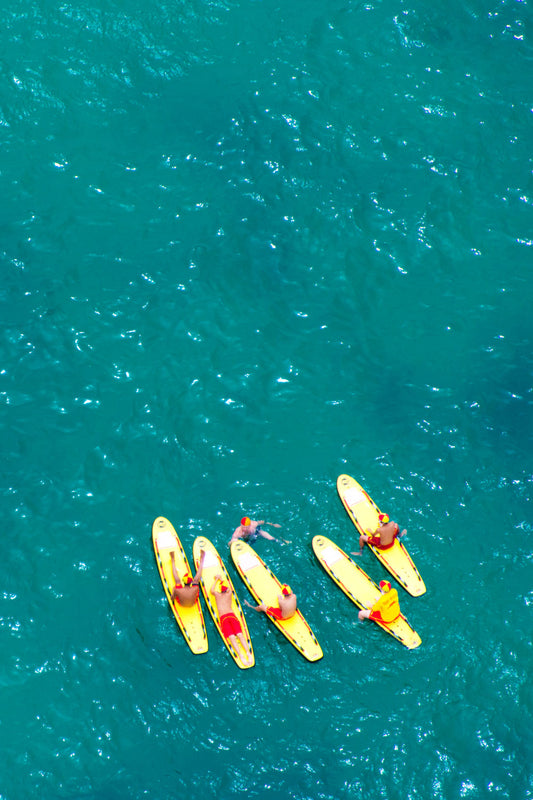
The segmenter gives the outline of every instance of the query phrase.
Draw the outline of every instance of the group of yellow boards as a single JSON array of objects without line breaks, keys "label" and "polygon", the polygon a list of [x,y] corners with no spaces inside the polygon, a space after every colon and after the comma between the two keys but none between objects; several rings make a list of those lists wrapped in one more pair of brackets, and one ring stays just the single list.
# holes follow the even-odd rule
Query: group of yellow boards
[{"label": "group of yellow boards", "polygon": [[[200,585],[208,610],[219,633],[236,664],[243,669],[253,666],[255,662],[252,644],[244,614],[229,574],[216,548],[205,536],[198,536],[193,543],[193,557],[196,570],[199,566],[201,551],[205,553]],[[207,633],[199,597],[192,607],[183,607],[172,598],[174,580],[170,555],[173,551],[178,575],[192,573],[184,550],[172,524],[165,517],[159,517],[153,522],[152,537],[159,572],[168,601],[177,622],[192,652],[198,654],[208,651]],[[321,566],[345,594],[361,609],[371,609],[381,594],[377,585],[346,553],[327,537],[319,535],[312,539],[313,550]],[[230,550],[233,562],[240,576],[257,603],[276,607],[281,590],[281,583],[254,550],[243,540],[232,541]],[[341,500],[350,518],[360,533],[378,528],[380,510],[363,488],[349,475],[340,475],[337,481],[337,489]],[[406,549],[399,539],[395,539],[393,545],[385,550],[368,545],[383,565],[407,592],[414,596],[421,596],[427,589]],[[216,604],[210,591],[216,575],[221,575],[232,591],[232,610],[240,623],[252,657],[251,663],[246,663],[240,644],[236,648],[223,636]],[[322,658],[323,652],[312,630],[299,609],[288,621],[269,618],[301,654],[311,662]],[[390,624],[376,622],[380,627],[411,650],[421,643],[419,635],[413,630],[403,615]]]}]

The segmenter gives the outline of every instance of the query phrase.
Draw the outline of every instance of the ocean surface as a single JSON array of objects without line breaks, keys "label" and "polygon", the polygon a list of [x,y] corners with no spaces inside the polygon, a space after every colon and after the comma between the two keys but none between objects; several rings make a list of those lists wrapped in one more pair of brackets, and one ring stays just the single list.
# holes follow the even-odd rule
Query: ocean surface
[{"label": "ocean surface", "polygon": [[[172,0],[154,4],[130,0],[1,2],[0,173],[2,192],[0,275],[3,548],[0,563],[0,800],[157,800],[191,796],[221,800],[456,800],[533,799],[532,532],[533,5],[530,0],[367,0],[292,0]],[[231,562],[227,542],[243,514],[280,523],[289,546],[260,540],[256,549],[280,579],[291,584],[325,654],[311,664],[260,614],[247,613],[257,664],[252,670],[238,670],[206,613],[209,653],[192,656],[168,606],[154,560],[150,527],[159,514],[171,519],[190,559],[194,538],[203,533],[220,549],[242,601],[250,599]],[[356,549],[357,535],[336,494],[340,473],[351,474],[408,533],[404,541],[428,588],[423,598],[400,591],[401,608],[423,641],[410,652],[372,623],[357,621],[357,610],[315,562],[310,539],[322,532],[348,551]],[[388,574],[367,549],[358,563],[377,581]]]}]

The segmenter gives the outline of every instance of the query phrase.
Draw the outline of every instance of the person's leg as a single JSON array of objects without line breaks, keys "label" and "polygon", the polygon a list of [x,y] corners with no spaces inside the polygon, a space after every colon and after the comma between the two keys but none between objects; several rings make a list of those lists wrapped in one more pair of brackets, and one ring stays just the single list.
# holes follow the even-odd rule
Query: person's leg
[{"label": "person's leg", "polygon": [[251,664],[252,662],[252,656],[251,652],[248,647],[248,643],[243,633],[241,631],[237,636],[247,656],[247,660],[246,663]]},{"label": "person's leg", "polygon": [[251,654],[248,649],[246,641],[242,633],[238,634],[232,634],[227,637],[229,641],[232,645],[236,652],[239,652],[238,642],[240,642],[245,655],[246,656],[245,661],[246,664],[252,664]]},{"label": "person's leg", "polygon": [[201,550],[201,552],[199,564],[198,569],[193,579],[193,583],[198,584],[201,578],[205,557],[205,550]]},{"label": "person's leg", "polygon": [[175,562],[175,551],[171,551],[170,555],[172,571],[173,577],[175,584],[181,583],[181,580],[179,575],[178,574]]},{"label": "person's leg", "polygon": [[[242,647],[246,656],[246,663],[251,664],[252,662],[251,653],[248,648],[248,644],[246,639],[242,631],[240,623],[236,617],[233,617],[231,621],[232,626],[233,630],[232,634],[234,638],[236,636]],[[234,642],[234,648],[236,645]]]},{"label": "person's leg", "polygon": [[266,613],[267,609],[266,605],[262,604],[260,604],[256,606],[252,605],[247,599],[244,599],[244,603],[250,608],[258,612],[262,612]]},{"label": "person's leg", "polygon": [[360,550],[359,552],[351,551],[351,554],[358,556],[362,554],[365,543],[368,541],[368,535],[365,534],[361,534],[359,538],[359,544]]}]

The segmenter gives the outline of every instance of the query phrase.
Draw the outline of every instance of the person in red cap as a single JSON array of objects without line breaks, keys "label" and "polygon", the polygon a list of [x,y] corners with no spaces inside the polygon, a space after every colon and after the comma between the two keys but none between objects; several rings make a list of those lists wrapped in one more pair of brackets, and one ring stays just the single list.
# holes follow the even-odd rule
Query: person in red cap
[{"label": "person in red cap", "polygon": [[268,525],[273,527],[280,528],[280,524],[263,521],[253,521],[248,516],[241,518],[241,523],[235,530],[228,544],[238,539],[242,539],[251,544],[261,537],[274,541],[289,544],[288,540],[277,539],[273,536],[265,531],[261,530],[261,525]]},{"label": "person in red cap", "polygon": [[269,616],[278,620],[283,620],[290,619],[295,613],[297,606],[297,597],[292,591],[290,586],[283,584],[281,594],[277,595],[278,607],[266,606],[265,604],[261,604],[254,606],[245,600],[246,605],[259,613],[263,612]]},{"label": "person in red cap", "polygon": [[232,602],[233,594],[229,585],[223,581],[223,576],[219,574],[215,574],[213,583],[209,592],[214,596],[220,623],[222,635],[229,640],[236,651],[238,652],[237,640],[242,645],[246,658],[245,663],[250,666],[253,662],[252,655],[245,637],[240,623],[232,609]]},{"label": "person in red cap", "polygon": [[187,573],[181,577],[179,576],[175,562],[175,551],[171,551],[170,556],[173,576],[175,583],[172,593],[172,598],[180,605],[184,607],[192,607],[196,602],[199,595],[199,583],[204,563],[205,555],[205,551],[201,550],[199,565],[198,569],[194,577]]},{"label": "person in red cap", "polygon": [[392,547],[395,539],[400,538],[407,533],[405,529],[400,533],[399,524],[390,520],[387,514],[379,514],[379,525],[375,531],[367,529],[365,534],[360,535],[359,540],[360,552],[351,552],[351,554],[358,556],[362,554],[365,543],[371,544],[379,549],[384,550]]},{"label": "person in red cap", "polygon": [[370,609],[363,609],[359,611],[358,616],[359,620],[369,619],[384,624],[390,624],[400,617],[401,615],[397,590],[391,588],[390,581],[382,580],[379,585],[381,595]]}]

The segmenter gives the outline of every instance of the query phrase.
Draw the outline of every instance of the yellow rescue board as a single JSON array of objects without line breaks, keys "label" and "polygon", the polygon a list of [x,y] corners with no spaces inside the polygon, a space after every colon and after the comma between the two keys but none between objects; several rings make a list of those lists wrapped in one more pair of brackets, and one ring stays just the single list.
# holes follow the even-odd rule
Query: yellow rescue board
[{"label": "yellow rescue board", "polygon": [[[205,555],[200,584],[209,611],[217,629],[226,646],[236,663],[242,670],[254,666],[255,660],[252,644],[243,610],[228,572],[218,552],[214,546],[207,538],[201,536],[196,538],[193,544],[193,556],[197,570],[200,560],[201,550],[205,551]],[[240,623],[244,635],[247,641],[252,657],[252,664],[247,664],[243,658],[244,654],[239,643],[238,650],[234,648],[231,642],[222,635],[220,621],[214,597],[210,591],[217,574],[222,575],[224,582],[228,584],[232,591],[232,610]]]},{"label": "yellow rescue board", "polygon": [[[319,535],[313,538],[312,545],[315,554],[322,567],[348,597],[359,607],[363,609],[370,609],[382,594],[376,584],[346,553],[327,537]],[[409,649],[417,648],[421,643],[420,637],[412,628],[402,614],[397,620],[388,624],[376,622],[377,625],[390,634]]]},{"label": "yellow rescue board", "polygon": [[174,551],[177,570],[180,576],[191,572],[186,555],[176,532],[169,520],[163,517],[159,517],[154,520],[152,531],[152,540],[158,568],[162,583],[171,609],[188,645],[193,653],[198,654],[207,652],[208,648],[207,634],[199,597],[194,605],[188,608],[179,605],[177,601],[172,598],[172,592],[175,585],[171,564],[170,553]]},{"label": "yellow rescue board", "polygon": [[[237,540],[231,543],[231,555],[236,568],[240,576],[257,603],[262,603],[269,607],[278,607],[278,598],[282,590],[282,584],[253,549],[245,541]],[[323,658],[323,652],[313,632],[298,608],[295,613],[289,620],[278,620],[267,615],[274,624],[306,659],[312,662]]]},{"label": "yellow rescue board", "polygon": [[[358,482],[348,475],[343,474],[337,478],[337,488],[339,496],[350,518],[360,533],[366,533],[367,529],[374,530],[378,529],[380,510],[368,494]],[[413,596],[420,596],[426,592],[426,587],[415,565],[401,540],[396,538],[392,546],[386,549],[380,549],[368,543],[366,544],[383,565],[406,591]]]}]

